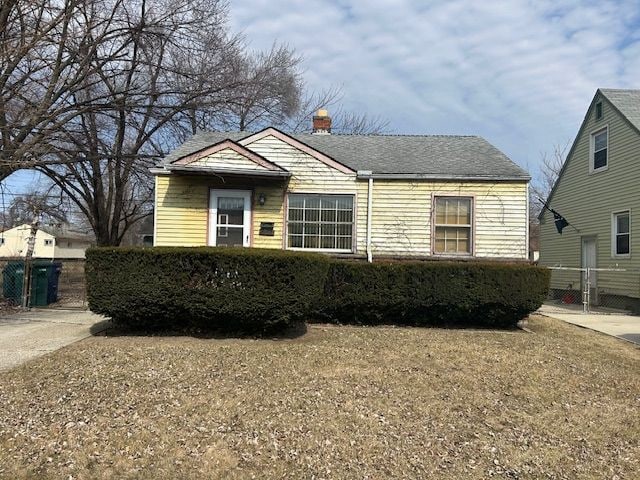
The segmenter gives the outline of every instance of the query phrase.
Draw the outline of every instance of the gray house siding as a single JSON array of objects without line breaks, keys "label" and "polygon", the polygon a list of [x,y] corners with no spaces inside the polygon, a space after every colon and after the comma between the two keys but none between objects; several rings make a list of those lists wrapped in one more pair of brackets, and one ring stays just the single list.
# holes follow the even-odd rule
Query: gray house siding
[{"label": "gray house siding", "polygon": [[[586,237],[595,238],[597,247],[596,266],[602,268],[640,269],[640,134],[607,98],[602,92],[598,91],[589,109],[559,178],[548,200],[550,206],[563,215],[579,232],[570,227],[565,228],[562,235],[557,233],[552,214],[545,210],[541,218],[541,240],[540,263],[544,265],[574,267],[581,266],[582,239]],[[599,272],[597,279],[599,295],[622,295],[640,299],[640,275],[636,273],[615,273]],[[612,236],[613,214],[626,210],[630,211],[630,254],[627,258],[614,255],[612,249]],[[594,172],[590,170],[591,156],[591,134],[606,126],[608,127],[608,160],[606,170]],[[579,273],[568,273],[553,275],[552,288],[580,288]],[[595,104],[602,100],[603,116],[598,121],[595,117]]]}]

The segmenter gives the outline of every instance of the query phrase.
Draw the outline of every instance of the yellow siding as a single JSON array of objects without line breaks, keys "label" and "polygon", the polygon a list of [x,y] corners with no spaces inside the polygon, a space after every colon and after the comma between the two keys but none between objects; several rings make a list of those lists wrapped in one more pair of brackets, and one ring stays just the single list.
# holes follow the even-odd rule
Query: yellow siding
[{"label": "yellow siding", "polygon": [[[272,136],[268,136],[245,146],[281,167],[292,173],[287,189],[287,193],[330,193],[351,194],[355,195],[357,191],[355,174],[345,174],[321,162],[309,155],[291,146]],[[271,205],[270,209],[259,215],[262,221],[273,221],[279,236],[271,237],[271,241],[256,241],[255,246],[267,246],[275,248],[282,248],[286,245],[282,237],[284,229],[284,191],[280,191],[279,199],[280,203]],[[275,203],[276,195],[270,195],[268,199],[272,198]]]},{"label": "yellow siding", "polygon": [[[208,190],[221,187],[253,190],[253,224],[252,247],[283,248],[285,192],[350,194],[355,196],[355,254],[366,255],[367,202],[368,180],[357,180],[355,174],[344,174],[272,136],[268,136],[246,146],[293,174],[289,181],[265,181],[259,183],[249,178],[244,185],[227,181],[223,183],[218,177],[162,175],[156,177],[157,200],[156,213],[156,245],[205,245],[207,241]],[[431,254],[431,203],[433,195],[452,195],[473,196],[475,200],[475,252],[478,257],[526,258],[526,225],[527,221],[526,198],[526,182],[501,182],[495,183],[473,182],[464,183],[419,181],[374,180],[372,228],[373,255],[427,256]],[[274,237],[258,236],[261,221],[274,222]],[[255,202],[261,192],[266,195],[266,204],[262,207]]]},{"label": "yellow siding", "polygon": [[[262,248],[283,248],[284,214],[284,185],[277,185],[275,186],[263,186],[256,188],[254,197],[253,214],[253,225],[252,246]],[[260,222],[274,222],[274,236],[259,236]],[[266,197],[265,205],[262,206],[256,203],[256,199],[260,193],[264,193]]]},{"label": "yellow siding", "polygon": [[205,177],[169,176],[159,175],[156,180],[155,238],[154,246],[200,246],[207,244],[208,186]]},{"label": "yellow siding", "polygon": [[356,175],[343,173],[321,162],[309,155],[291,146],[272,136],[268,136],[245,146],[292,173],[288,188],[288,192],[329,193],[335,193],[356,194]]},{"label": "yellow siding", "polygon": [[[525,182],[482,183],[478,182],[468,183],[386,180],[374,180],[372,226],[372,251],[374,255],[402,255],[425,256],[431,254],[431,230],[432,196],[445,195],[474,196],[475,210],[474,244],[476,256],[485,258],[500,257],[523,259],[527,257],[526,240],[527,211],[526,206],[526,186]],[[368,186],[366,182],[359,182],[358,225],[358,251],[366,251],[366,215]]]},{"label": "yellow siding", "polygon": [[[597,268],[611,268],[640,269],[640,168],[640,135],[604,99],[603,104],[603,119],[595,121],[594,111],[590,113],[570,155],[551,199],[551,207],[560,212],[579,232],[569,226],[565,228],[562,235],[557,234],[552,215],[546,212],[542,218],[540,264],[552,266],[581,267],[582,237],[595,237],[597,245]],[[640,275],[636,272],[630,273],[598,273],[598,287],[600,292],[640,297]],[[631,210],[631,258],[615,257],[612,253],[612,214],[624,210]],[[590,173],[590,135],[605,125],[609,127],[608,148],[608,167],[606,171]],[[569,284],[580,289],[579,273],[554,272],[551,288],[567,288]]]},{"label": "yellow siding", "polygon": [[[196,176],[158,175],[156,179],[157,202],[156,207],[156,230],[154,246],[207,246],[209,188],[226,188],[250,190],[253,192],[252,208],[252,220],[253,232],[251,244],[256,247],[267,248],[282,248],[284,183],[280,180],[268,183],[256,183],[251,181],[249,185],[226,181],[216,177]],[[274,222],[274,236],[258,236],[261,221]],[[266,201],[264,207],[258,204],[257,199],[261,193],[265,193]]]},{"label": "yellow siding", "polygon": [[262,171],[267,170],[266,168],[253,162],[229,148],[220,151],[197,160],[195,162],[189,163],[189,166],[209,167],[220,168],[246,170],[257,170]]}]

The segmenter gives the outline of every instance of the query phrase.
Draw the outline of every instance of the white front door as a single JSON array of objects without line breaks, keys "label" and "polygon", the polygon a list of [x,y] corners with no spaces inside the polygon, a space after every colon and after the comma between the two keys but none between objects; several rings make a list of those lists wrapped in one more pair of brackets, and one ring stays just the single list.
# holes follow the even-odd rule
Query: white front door
[{"label": "white front door", "polygon": [[210,193],[209,218],[209,246],[250,246],[251,204],[251,192],[242,190],[232,190],[212,189]]}]

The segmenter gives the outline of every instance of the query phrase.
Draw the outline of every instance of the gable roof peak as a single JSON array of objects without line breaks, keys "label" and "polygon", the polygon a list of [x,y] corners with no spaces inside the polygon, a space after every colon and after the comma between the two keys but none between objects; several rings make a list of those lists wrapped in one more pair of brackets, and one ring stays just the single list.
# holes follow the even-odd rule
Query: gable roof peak
[{"label": "gable roof peak", "polygon": [[596,98],[599,92],[631,125],[633,127],[640,133],[640,89],[610,89],[600,88],[596,93]]}]

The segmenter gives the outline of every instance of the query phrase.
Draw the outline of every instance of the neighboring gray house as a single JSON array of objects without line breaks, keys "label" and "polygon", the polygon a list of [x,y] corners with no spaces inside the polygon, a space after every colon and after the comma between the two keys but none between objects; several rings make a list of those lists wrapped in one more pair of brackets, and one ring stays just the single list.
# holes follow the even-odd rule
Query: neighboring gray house
[{"label": "neighboring gray house", "polygon": [[[628,270],[623,272],[596,272],[591,279],[593,304],[620,306],[636,310],[640,308],[640,90],[599,89],[593,98],[564,165],[547,201],[548,205],[562,215],[573,227],[565,227],[561,236],[556,229],[553,215],[547,209],[541,213],[540,263],[549,266],[615,268]],[[571,290],[582,291],[582,280],[579,272],[554,272],[551,291]]]}]

